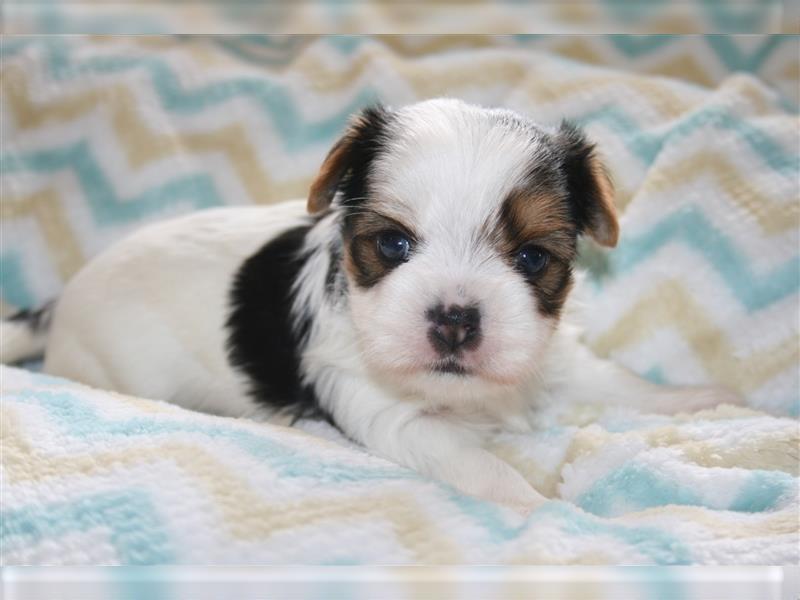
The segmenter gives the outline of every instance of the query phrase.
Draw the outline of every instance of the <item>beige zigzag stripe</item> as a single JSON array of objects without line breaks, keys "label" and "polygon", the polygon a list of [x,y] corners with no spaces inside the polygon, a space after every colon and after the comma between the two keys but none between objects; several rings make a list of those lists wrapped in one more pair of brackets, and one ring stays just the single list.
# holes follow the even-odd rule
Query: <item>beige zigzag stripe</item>
[{"label": "beige zigzag stripe", "polygon": [[[695,440],[677,425],[669,425],[652,429],[620,433],[604,431],[591,425],[602,413],[602,409],[593,407],[588,410],[582,406],[576,408],[581,418],[564,421],[572,425],[581,424],[581,428],[577,430],[561,462],[557,467],[545,470],[517,447],[508,443],[490,446],[492,451],[513,466],[546,497],[553,498],[558,497],[558,489],[565,466],[575,462],[578,457],[596,453],[611,444],[624,445],[630,442],[646,441],[650,447],[668,447],[679,451],[684,460],[706,468],[736,468],[772,470],[779,470],[795,476],[800,476],[800,457],[797,449],[800,442],[800,433],[790,424],[783,429],[765,433],[759,432],[750,437],[745,443],[732,446],[719,444],[720,440]],[[691,419],[716,420],[727,420],[758,417],[765,414],[745,408],[722,405],[714,409],[685,417],[684,423]]]},{"label": "beige zigzag stripe", "polygon": [[722,513],[701,507],[691,506],[670,505],[650,508],[634,513],[626,514],[623,518],[612,519],[616,521],[639,521],[643,524],[651,523],[656,519],[661,520],[668,518],[699,524],[710,531],[718,538],[742,539],[752,537],[762,537],[794,534],[798,533],[798,523],[797,514],[791,510],[782,511],[778,513]]},{"label": "beige zigzag stripe", "polygon": [[772,197],[759,192],[741,172],[739,168],[721,154],[709,151],[699,151],[672,165],[655,167],[649,173],[637,195],[644,195],[651,192],[663,192],[707,174],[712,175],[728,197],[754,217],[766,234],[778,234],[796,227],[800,216],[800,205],[794,197],[789,201],[780,203],[773,201]]},{"label": "beige zigzag stripe", "polygon": [[57,194],[54,189],[45,189],[31,195],[17,198],[5,196],[0,204],[0,216],[3,220],[33,216],[36,220],[41,230],[50,254],[54,259],[57,268],[62,280],[66,280],[78,270],[84,264],[84,256],[77,241],[74,237],[69,223],[63,211]]},{"label": "beige zigzag stripe", "polygon": [[[240,124],[234,124],[217,131],[205,133],[181,133],[171,136],[153,134],[136,112],[135,98],[122,86],[90,91],[51,103],[35,106],[25,92],[24,76],[21,71],[10,70],[4,78],[11,103],[22,128],[35,127],[51,119],[60,120],[75,118],[103,101],[112,103],[116,131],[134,165],[138,166],[184,149],[198,152],[221,151],[226,154],[256,203],[304,195],[309,179],[276,184],[262,167]],[[460,69],[445,69],[434,77],[417,66],[397,58],[380,46],[373,46],[358,56],[345,72],[335,72],[310,53],[302,54],[293,65],[319,90],[334,90],[352,84],[377,57],[390,60],[395,68],[415,85],[418,93],[427,96],[437,95],[467,81]],[[531,77],[527,65],[503,58],[492,68],[480,69],[478,78],[488,85],[500,82],[516,82],[527,76],[526,89],[540,100],[556,100],[573,93],[593,89],[604,82],[621,82],[646,92],[661,110],[671,114],[686,108],[679,97],[671,93],[665,96],[666,86],[629,75],[596,77],[557,84],[545,84]],[[620,203],[623,207],[630,194],[619,192]],[[755,88],[740,83],[739,87],[756,92]]]},{"label": "beige zigzag stripe", "polygon": [[154,36],[148,35],[119,37],[119,36],[102,34],[86,36],[94,45],[112,45],[125,48],[131,46],[162,52],[170,50],[178,50],[189,54],[195,62],[206,67],[214,67],[229,66],[240,69],[245,63],[236,55],[223,51],[204,35],[195,40],[188,36],[183,37],[171,36]]},{"label": "beige zigzag stripe", "polygon": [[[495,47],[492,39],[484,36],[472,36],[467,43],[458,36],[433,36],[417,47],[407,43],[407,36],[382,36],[379,44],[367,46],[354,58],[350,60],[345,70],[337,72],[310,52],[303,53],[290,65],[292,70],[302,73],[310,85],[320,91],[339,91],[354,84],[364,73],[372,61],[379,59],[386,61],[412,85],[418,95],[427,97],[453,93],[454,89],[466,85],[490,85],[527,83],[524,89],[535,102],[555,102],[576,94],[592,92],[605,85],[623,85],[640,92],[665,118],[672,118],[693,107],[680,94],[672,90],[669,83],[644,77],[638,73],[619,72],[612,74],[593,75],[562,82],[553,82],[536,70],[534,65],[520,60],[518,55],[502,57],[481,57],[479,70],[472,63],[462,66],[425,64],[418,61],[409,61],[407,57],[425,56],[442,50],[469,47]],[[746,78],[736,81],[736,88],[751,104],[756,114],[765,114],[774,108],[774,101],[766,91]],[[677,57],[674,64],[668,63],[667,67],[681,80],[679,68],[689,66],[694,59],[688,53],[681,62]],[[583,45],[583,60],[589,55],[597,57],[597,49],[588,45]],[[670,72],[659,72],[655,68],[653,75],[670,75]],[[398,56],[388,48],[404,56]],[[583,44],[576,39],[575,44]]]},{"label": "beige zigzag stripe", "polygon": [[[636,31],[646,32],[648,34],[697,34],[707,32],[708,27],[700,14],[663,13],[659,15],[655,15],[636,23]],[[603,9],[596,3],[572,3],[564,2],[556,5],[556,13],[562,22],[573,27],[578,24],[590,24],[595,30],[599,24],[601,29],[616,28],[620,25]],[[631,30],[625,31],[624,26],[622,33],[635,33]]]},{"label": "beige zigzag stripe", "polygon": [[800,60],[792,63],[787,64],[781,73],[781,76],[785,79],[787,79],[795,81],[800,80]]},{"label": "beige zigzag stripe", "polygon": [[[86,91],[70,97],[36,105],[28,95],[24,71],[18,68],[9,67],[2,72],[3,88],[20,128],[35,128],[51,120],[60,121],[74,119],[101,104],[111,105],[115,131],[133,164],[137,166],[162,158],[183,149],[197,152],[220,151],[226,154],[254,202],[267,202],[305,195],[309,178],[286,182],[275,182],[262,167],[240,124],[233,124],[214,132],[163,134],[152,133],[136,110],[136,100],[132,93],[122,85]],[[598,78],[555,84],[543,85],[532,78],[528,65],[506,59],[486,61],[486,67],[475,72],[472,65],[437,69],[435,73],[399,59],[379,45],[359,55],[344,72],[335,72],[311,54],[303,54],[294,64],[318,90],[337,90],[352,84],[370,65],[375,58],[385,58],[414,85],[418,93],[424,96],[437,96],[465,83],[493,85],[499,82],[518,82],[527,77],[526,89],[540,100],[556,100],[566,95],[591,89],[606,82],[612,84],[621,81],[657,96],[656,103],[663,109],[682,101],[675,95],[664,96],[664,88],[648,82],[626,76]],[[630,197],[629,193],[619,192],[621,198]],[[686,107],[675,105],[678,112]]]},{"label": "beige zigzag stripe", "polygon": [[[555,101],[574,94],[595,90],[604,85],[622,84],[641,93],[652,102],[654,107],[668,117],[673,117],[691,107],[685,100],[663,83],[624,73],[609,75],[594,76],[562,82],[553,82],[541,77],[533,77],[538,73],[534,67],[516,56],[508,57],[483,57],[478,70],[474,62],[459,64],[435,65],[411,61],[397,56],[385,45],[374,44],[365,48],[349,62],[344,70],[334,69],[311,52],[303,52],[291,65],[291,70],[302,74],[310,86],[321,91],[340,91],[353,85],[376,60],[388,61],[396,72],[405,78],[420,96],[435,96],[452,92],[454,88],[466,85],[496,85],[502,83],[514,85],[525,81],[525,90],[537,101]],[[391,35],[386,41],[388,46],[393,43]],[[46,112],[46,107],[38,109]]]},{"label": "beige zigzag stripe", "polygon": [[[708,74],[691,53],[669,58],[659,65],[649,67],[643,72],[653,75],[662,75],[690,81],[708,87],[713,87],[716,82],[714,78]],[[599,51],[596,45],[580,37],[567,37],[566,41],[551,48],[554,52],[569,58],[590,64],[599,65],[607,65],[609,61],[603,52]]]},{"label": "beige zigzag stripe", "polygon": [[[575,462],[579,457],[596,454],[604,448],[615,446],[629,446],[644,441],[652,448],[663,447],[676,450],[682,461],[706,468],[740,468],[750,470],[777,470],[796,476],[800,475],[798,448],[800,433],[791,420],[785,418],[783,427],[762,431],[756,431],[745,441],[734,444],[724,439],[699,440],[678,424],[627,432],[612,432],[602,430],[590,424],[576,431],[558,473],[562,471],[565,465]],[[698,420],[735,420],[741,418],[760,418],[766,414],[737,407],[723,406],[714,409],[687,417],[683,424]],[[728,418],[732,410],[750,413],[745,415]]]},{"label": "beige zigzag stripe", "polygon": [[478,62],[466,61],[462,64],[449,63],[444,65],[413,62],[397,56],[384,46],[374,45],[366,48],[350,61],[344,70],[335,71],[311,53],[307,52],[298,57],[293,65],[317,91],[337,91],[353,85],[375,62],[385,61],[412,86],[419,96],[428,97],[452,94],[454,89],[467,85],[474,86],[523,85],[523,90],[536,102],[554,102],[570,96],[598,90],[601,86],[622,84],[642,94],[664,117],[671,118],[687,110],[691,105],[663,84],[624,73],[588,77],[556,82],[544,77],[532,64],[520,59],[519,55],[504,57],[482,57]]},{"label": "beige zigzag stripe", "polygon": [[[375,59],[385,60],[412,85],[419,96],[427,97],[450,93],[458,86],[483,84],[494,85],[501,83],[513,85],[534,74],[536,69],[514,56],[498,58],[481,57],[481,69],[476,69],[470,64],[468,73],[454,66],[428,66],[408,59],[460,48],[484,48],[491,47],[509,50],[506,46],[498,46],[491,36],[480,35],[460,36],[427,36],[409,41],[409,36],[387,35],[379,37],[379,43],[366,47],[341,71],[337,71],[310,52],[299,53],[294,61],[278,67],[269,67],[270,71],[297,71],[303,74],[310,86],[319,91],[338,91],[351,86],[360,78]],[[673,117],[691,107],[679,94],[673,92],[666,83],[643,78],[638,74],[620,72],[612,75],[607,74],[555,84],[539,77],[531,79],[533,86],[526,90],[537,101],[555,101],[576,93],[596,90],[600,86],[610,84],[623,84],[643,93],[665,117]],[[690,53],[674,58],[647,73],[691,80],[713,87],[714,83]],[[566,44],[553,47],[557,53],[590,63],[603,64],[596,47],[578,39],[570,39]],[[738,87],[759,114],[767,112],[774,102],[757,86],[742,83]],[[204,64],[216,62],[213,58],[214,51],[202,45],[183,45],[184,49]],[[235,63],[233,58],[220,51],[219,56]]]},{"label": "beige zigzag stripe", "polygon": [[[472,48],[497,47],[490,36],[470,36],[466,41],[460,36],[430,36],[418,45],[408,44],[408,36],[391,36],[381,36],[379,43],[362,48],[356,57],[350,60],[345,70],[337,71],[321,60],[312,52],[300,53],[294,61],[285,67],[277,67],[278,72],[289,69],[302,73],[310,86],[320,91],[339,91],[354,84],[377,59],[389,62],[394,70],[405,78],[419,96],[428,97],[449,94],[463,85],[514,85],[525,82],[524,89],[535,102],[555,102],[576,94],[592,92],[605,85],[623,85],[638,91],[666,118],[673,118],[694,106],[670,88],[669,83],[644,77],[637,73],[620,72],[612,74],[593,75],[556,83],[541,75],[530,62],[520,61],[519,55],[500,57],[480,57],[481,68],[477,69],[472,65],[433,65],[407,59],[450,49],[468,47]],[[774,107],[774,100],[767,91],[746,78],[739,78],[725,86],[737,90],[751,105],[755,114],[769,113]],[[678,68],[685,66],[684,62],[695,60],[687,54],[684,61],[671,66],[680,80]],[[587,53],[597,56],[597,49],[590,46],[584,46]],[[671,74],[655,72],[659,75]]]},{"label": "beige zigzag stripe", "polygon": [[[2,464],[6,472],[6,484],[34,481],[39,482],[54,477],[89,477],[103,474],[115,469],[171,459],[199,483],[214,500],[224,516],[228,530],[236,538],[248,540],[264,539],[277,532],[318,522],[382,518],[392,523],[399,542],[415,553],[417,560],[428,563],[458,563],[459,553],[452,543],[438,533],[436,526],[421,515],[414,498],[401,493],[346,499],[339,502],[308,500],[284,505],[266,502],[243,480],[233,475],[228,468],[204,450],[195,445],[171,442],[152,447],[93,453],[88,455],[59,457],[41,454],[23,438],[16,414],[10,407],[0,407],[0,440],[4,449]],[[766,530],[774,535],[796,531],[797,521],[781,515],[756,523],[728,522],[695,507],[659,507],[612,520],[624,522],[631,518],[642,518],[656,514],[674,516],[676,510],[720,535],[739,538],[763,536]],[[588,564],[606,563],[609,557],[600,553],[581,554],[577,562]],[[517,555],[512,561],[519,564],[530,562],[531,555]],[[547,557],[537,554],[536,562],[550,563]]]},{"label": "beige zigzag stripe", "polygon": [[223,513],[228,530],[236,538],[250,540],[266,538],[279,531],[309,525],[319,521],[356,522],[378,518],[391,523],[400,543],[413,552],[420,563],[459,562],[459,551],[440,534],[435,523],[429,522],[417,505],[417,500],[406,493],[372,493],[365,497],[342,499],[302,500],[286,503],[269,503],[244,480],[234,475],[230,469],[198,445],[170,442],[150,447],[141,447],[76,456],[58,456],[39,454],[36,449],[24,439],[16,416],[10,408],[2,407],[2,429],[0,437],[4,451],[1,462],[6,470],[5,485],[12,485],[17,482],[40,481],[55,477],[86,477],[104,474],[116,469],[167,460],[171,460],[201,485]]},{"label": "beige zigzag stripe", "polygon": [[[720,74],[707,70],[692,52],[687,51],[677,55],[668,55],[664,57],[648,55],[647,61],[656,61],[651,64],[641,63],[634,67],[635,72],[652,76],[661,76],[695,83],[708,88],[715,88],[721,81]],[[617,57],[606,50],[607,42],[601,39],[586,39],[581,37],[567,36],[565,42],[556,44],[548,49],[553,52],[572,59],[586,63],[614,68]],[[761,114],[776,103],[765,95],[765,91],[751,86],[742,91]],[[800,61],[792,60],[782,67],[781,78],[797,80],[800,73]]]},{"label": "beige zigzag stripe", "polygon": [[[349,61],[347,70],[337,74],[309,52],[300,54],[290,67],[301,72],[312,86],[317,86],[317,77],[326,82],[316,89],[338,91],[350,85],[364,73],[371,59],[380,58],[389,61],[394,69],[403,75],[419,95],[431,96],[451,93],[458,86],[478,84],[496,85],[502,83],[513,85],[521,81],[521,70],[532,84],[525,89],[534,101],[555,101],[574,94],[594,91],[605,85],[622,84],[643,94],[664,117],[672,118],[693,106],[671,88],[669,82],[656,80],[651,76],[671,76],[679,80],[687,80],[713,87],[717,84],[706,74],[691,54],[671,58],[666,62],[635,73],[620,71],[612,74],[590,75],[584,78],[555,83],[537,72],[534,65],[519,61],[518,55],[497,58],[481,56],[479,69],[470,62],[465,73],[462,66],[426,64],[407,60],[407,57],[423,57],[445,49],[494,47],[503,50],[520,50],[503,46],[497,46],[490,37],[473,36],[469,43],[449,36],[434,36],[418,47],[408,44],[405,36],[382,36],[379,44],[366,47],[353,59]],[[748,80],[736,86],[758,114],[766,113],[775,107],[775,101],[766,90]],[[564,54],[559,46],[553,47],[556,53],[594,64],[605,64],[609,61],[598,60],[598,48],[578,40],[570,40]]]},{"label": "beige zigzag stripe", "polygon": [[595,340],[591,345],[600,355],[607,356],[615,350],[641,341],[657,328],[669,326],[678,330],[700,359],[704,367],[714,380],[741,392],[749,392],[785,369],[795,368],[800,355],[800,346],[794,336],[766,350],[758,351],[746,357],[739,357],[724,332],[716,326],[701,307],[697,305],[678,280],[667,280],[658,285],[651,293],[641,299],[608,331]]},{"label": "beige zigzag stripe", "polygon": [[[383,35],[374,40],[403,57],[421,57],[452,50],[485,48],[516,49],[520,48],[498,44],[494,36],[478,34],[471,35],[433,35],[427,36]],[[719,77],[714,73],[709,73],[691,52],[686,52],[676,56],[670,55],[665,58],[655,57],[659,62],[637,66],[635,71],[642,74],[671,77],[677,80],[684,80],[713,88],[718,82]],[[138,36],[128,41],[149,48],[163,49],[179,47],[194,57],[198,62],[209,66],[227,64],[242,66],[239,58],[203,42],[193,43],[169,37]],[[588,40],[579,36],[566,36],[564,42],[532,48],[553,53],[585,63],[613,67],[617,56],[607,56],[605,49],[608,43],[601,39]],[[800,61],[795,60],[787,64],[782,77],[796,79]],[[268,65],[269,72],[278,72],[294,69],[296,65],[292,60],[283,65]],[[302,56],[301,51],[310,45],[319,36],[306,36],[305,43],[295,48],[296,56]],[[119,39],[113,36],[92,36],[92,41],[104,43],[119,43]],[[750,99],[762,107],[768,100],[753,93]],[[341,85],[352,83],[352,79],[348,78]],[[326,67],[322,66],[314,70],[320,71]]]},{"label": "beige zigzag stripe", "polygon": [[310,179],[306,178],[290,181],[276,181],[262,168],[256,152],[247,137],[243,124],[235,123],[211,132],[178,132],[172,135],[153,133],[137,111],[137,99],[125,85],[115,85],[107,88],[90,90],[70,97],[60,98],[50,103],[35,105],[28,96],[24,72],[20,68],[9,67],[2,72],[2,88],[18,124],[22,129],[38,127],[50,121],[64,121],[76,118],[102,104],[110,105],[114,130],[134,167],[140,167],[149,162],[183,151],[200,152],[219,151],[225,154],[244,184],[253,201],[259,203],[282,200],[305,195]]},{"label": "beige zigzag stripe", "polygon": [[[121,85],[99,90],[92,90],[47,104],[35,106],[27,95],[25,77],[22,71],[11,67],[3,72],[3,85],[21,128],[36,127],[51,120],[74,119],[103,102],[111,103],[115,129],[132,163],[137,166],[182,150],[199,152],[218,151],[225,153],[254,201],[265,202],[304,195],[309,179],[277,183],[272,180],[263,168],[241,124],[233,124],[212,132],[158,135],[150,131],[136,111],[136,101],[131,92]],[[420,77],[423,73],[396,59],[384,50],[374,48],[360,56],[344,79],[347,85],[365,70],[374,55],[384,55],[392,60],[413,79],[421,79],[424,85],[433,85],[446,89],[464,80],[459,70],[449,71],[451,77]],[[342,77],[333,73],[310,55],[305,54],[296,63],[310,80],[323,89],[341,85]],[[481,69],[481,73],[492,73],[491,78],[501,80],[518,79],[524,76],[524,66],[507,60],[501,62],[508,70]],[[752,187],[731,185],[728,190],[735,199],[752,196]],[[582,89],[596,81],[593,77],[588,83],[580,81],[568,84],[560,90],[566,94]],[[771,223],[785,223],[780,218],[772,217],[773,212],[763,217],[754,206],[752,212],[769,227]],[[644,82],[646,88],[656,90],[661,89],[650,82]],[[620,205],[630,195],[620,192]],[[427,95],[435,95],[435,90],[430,88]],[[557,94],[557,89],[552,89],[546,93]],[[751,203],[745,201],[744,206],[749,208]]]}]

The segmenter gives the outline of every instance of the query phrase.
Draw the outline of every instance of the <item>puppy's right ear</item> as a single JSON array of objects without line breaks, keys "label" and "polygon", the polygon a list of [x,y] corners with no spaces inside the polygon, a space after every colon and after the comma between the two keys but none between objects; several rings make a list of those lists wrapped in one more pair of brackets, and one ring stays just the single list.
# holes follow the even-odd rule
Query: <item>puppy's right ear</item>
[{"label": "puppy's right ear", "polygon": [[337,141],[329,152],[310,188],[307,206],[308,212],[312,214],[326,210],[331,204],[336,194],[355,169],[366,169],[383,143],[389,112],[379,104],[363,110],[351,120],[343,136]]}]

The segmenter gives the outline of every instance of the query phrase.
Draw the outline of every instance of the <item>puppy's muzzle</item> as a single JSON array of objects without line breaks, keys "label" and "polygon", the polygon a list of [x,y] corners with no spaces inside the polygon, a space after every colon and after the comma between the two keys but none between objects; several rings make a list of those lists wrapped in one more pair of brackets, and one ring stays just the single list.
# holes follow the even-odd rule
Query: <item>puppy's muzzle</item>
[{"label": "puppy's muzzle", "polygon": [[440,304],[426,311],[426,317],[432,324],[428,332],[428,338],[435,351],[442,357],[451,356],[456,356],[463,351],[474,350],[480,344],[481,336],[480,322],[481,318],[479,309],[473,306],[467,307],[452,305],[447,308]]}]

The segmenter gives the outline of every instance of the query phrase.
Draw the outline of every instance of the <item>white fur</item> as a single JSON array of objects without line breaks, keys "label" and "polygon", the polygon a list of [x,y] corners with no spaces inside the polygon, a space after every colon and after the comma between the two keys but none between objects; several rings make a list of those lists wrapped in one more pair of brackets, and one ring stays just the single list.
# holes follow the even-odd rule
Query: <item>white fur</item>
[{"label": "white fur", "polygon": [[[301,362],[303,377],[345,433],[372,451],[471,494],[529,511],[545,500],[517,471],[482,447],[484,433],[493,428],[524,429],[536,404],[544,402],[598,402],[622,404],[653,411],[694,410],[735,398],[716,391],[663,388],[644,381],[597,357],[580,344],[575,327],[539,315],[534,296],[518,274],[479,237],[482,228],[498,219],[499,203],[522,179],[531,156],[544,151],[529,130],[501,132],[479,117],[482,110],[447,100],[420,104],[399,111],[389,151],[374,167],[376,203],[387,215],[412,224],[422,240],[412,259],[366,290],[347,280],[345,295],[325,295],[330,247],[339,239],[339,210],[335,210],[316,224],[305,244],[311,254],[296,283],[294,313],[309,312],[315,318]],[[244,260],[272,237],[307,220],[302,201],[268,207],[214,209],[145,228],[93,260],[67,285],[55,311],[44,364],[46,371],[97,386],[230,416],[269,417],[247,394],[246,382],[227,362],[225,325],[232,279]],[[483,342],[463,359],[474,373],[467,377],[430,372],[429,366],[436,358],[426,339],[425,311],[435,303],[476,303],[481,306]]]},{"label": "white fur", "polygon": [[56,306],[45,356],[45,371],[94,385],[148,398],[168,400],[189,408],[233,416],[255,415],[259,409],[246,395],[244,379],[227,364],[225,324],[230,286],[241,263],[271,237],[306,220],[304,203],[297,201],[268,208],[226,208],[204,211],[147,227],[116,244],[90,262],[67,284]]},{"label": "white fur", "polygon": [[[532,375],[555,324],[538,316],[534,299],[527,285],[489,244],[481,241],[482,232],[498,220],[501,200],[522,184],[533,156],[542,151],[530,129],[500,128],[484,117],[488,111],[453,100],[435,100],[399,109],[387,153],[374,164],[374,206],[387,215],[412,224],[421,240],[412,260],[401,266],[380,286],[363,291],[352,285],[350,299],[354,324],[367,360],[383,378],[396,376],[397,382],[409,392],[430,396],[433,402],[453,400],[462,405],[473,400],[481,404],[511,396],[523,381]],[[464,379],[429,375],[423,367],[438,359],[427,339],[426,309],[436,304],[481,305],[483,341],[478,349],[464,357],[464,366],[480,373],[481,377]]]}]

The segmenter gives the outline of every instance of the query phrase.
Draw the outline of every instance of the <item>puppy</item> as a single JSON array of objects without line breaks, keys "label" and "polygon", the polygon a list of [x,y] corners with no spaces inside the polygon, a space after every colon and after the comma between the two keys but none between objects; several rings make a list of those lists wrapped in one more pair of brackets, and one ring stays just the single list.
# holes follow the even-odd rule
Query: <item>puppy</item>
[{"label": "puppy", "polygon": [[529,512],[545,500],[516,470],[482,447],[486,433],[498,429],[525,430],[530,412],[541,402],[603,402],[662,412],[694,410],[739,400],[719,388],[660,388],[594,356],[579,342],[574,328],[561,319],[572,283],[577,237],[587,235],[603,246],[615,246],[619,233],[611,183],[590,142],[572,125],[544,128],[511,111],[488,109],[440,98],[394,110],[369,108],[356,117],[325,159],[307,200],[266,207],[213,209],[147,227],[95,258],[68,284],[54,308],[48,334],[47,315],[25,315],[4,325],[4,358],[12,361],[45,349],[45,371],[92,385],[223,415],[268,418],[289,414],[292,418],[323,417],[371,451],[472,495]]}]

